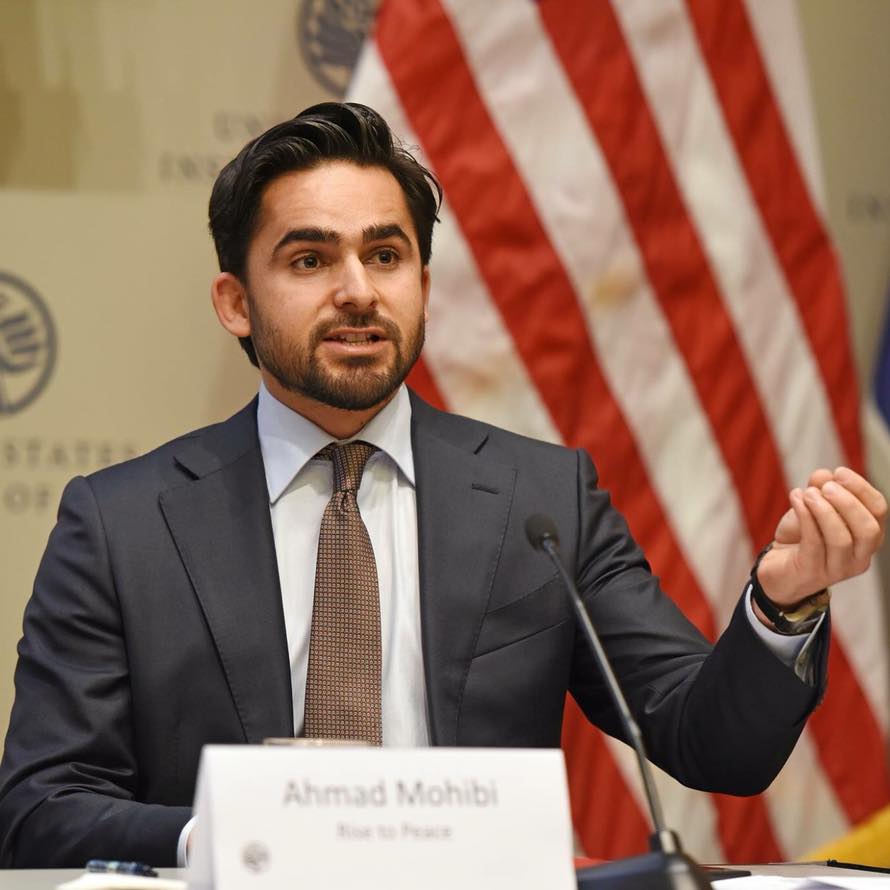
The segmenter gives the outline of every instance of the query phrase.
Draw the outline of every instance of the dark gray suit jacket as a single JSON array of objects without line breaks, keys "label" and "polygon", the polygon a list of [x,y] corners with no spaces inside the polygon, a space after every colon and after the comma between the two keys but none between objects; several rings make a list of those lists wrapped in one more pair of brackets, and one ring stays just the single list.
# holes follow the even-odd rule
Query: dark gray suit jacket
[{"label": "dark gray suit jacket", "polygon": [[[269,508],[253,403],[228,421],[178,439],[145,456],[72,482],[67,486],[26,614],[16,673],[16,697],[0,773],[0,864],[7,866],[80,866],[91,856],[173,864],[177,837],[190,812],[200,751],[205,743],[252,743],[293,733],[291,682]],[[560,528],[563,554],[581,589],[642,729],[652,759],[689,786],[740,794],[754,793],[769,783],[792,749],[819,691],[802,683],[757,640],[740,609],[713,651],[663,593],[606,494],[597,488],[594,468],[586,454],[530,440],[434,409],[413,397],[413,440],[417,493],[423,652],[432,742],[438,745],[558,746],[565,694],[571,692],[592,722],[620,736],[612,708],[548,560],[528,546],[523,527],[529,513],[547,512]]]}]

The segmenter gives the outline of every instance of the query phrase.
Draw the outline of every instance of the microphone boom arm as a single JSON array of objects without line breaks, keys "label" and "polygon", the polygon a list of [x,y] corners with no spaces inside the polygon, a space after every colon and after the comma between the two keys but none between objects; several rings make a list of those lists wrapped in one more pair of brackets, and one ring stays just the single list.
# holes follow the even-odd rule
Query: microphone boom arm
[{"label": "microphone boom arm", "polygon": [[559,554],[558,532],[552,520],[541,514],[535,514],[526,520],[526,534],[532,547],[546,553],[556,568],[574,608],[584,636],[593,653],[630,744],[634,749],[654,830],[650,838],[650,853],[585,869],[577,873],[578,890],[705,890],[712,885],[699,866],[683,852],[678,835],[666,826],[660,801],[646,754],[641,731],[632,714],[584,603]]},{"label": "microphone boom arm", "polygon": [[598,665],[605,677],[607,688],[634,750],[642,777],[644,789],[655,832],[661,851],[667,853],[677,852],[679,848],[676,836],[665,824],[660,802],[649,762],[646,756],[642,733],[630,710],[601,642],[575,584],[558,555],[557,542],[551,535],[541,541],[541,548],[546,552],[559,573],[589,644],[596,654]]}]

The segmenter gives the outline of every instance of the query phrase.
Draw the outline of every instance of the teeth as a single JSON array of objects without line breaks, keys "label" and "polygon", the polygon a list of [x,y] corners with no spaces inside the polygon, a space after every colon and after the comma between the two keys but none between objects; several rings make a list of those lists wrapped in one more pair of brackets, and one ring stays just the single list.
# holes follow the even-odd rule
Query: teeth
[{"label": "teeth", "polygon": [[338,336],[337,339],[344,342],[353,343],[362,343],[374,341],[378,339],[375,335],[361,334],[357,333],[355,334],[346,334]]}]

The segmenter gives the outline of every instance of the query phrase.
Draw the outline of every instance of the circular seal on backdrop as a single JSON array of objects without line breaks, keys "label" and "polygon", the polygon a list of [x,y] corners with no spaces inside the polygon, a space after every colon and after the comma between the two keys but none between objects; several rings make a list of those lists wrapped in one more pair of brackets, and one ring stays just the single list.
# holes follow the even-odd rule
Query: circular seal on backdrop
[{"label": "circular seal on backdrop", "polygon": [[353,70],[357,62],[365,38],[372,24],[377,4],[376,0],[302,0],[298,23],[298,40],[304,60],[313,75],[320,84],[339,98],[345,94]]},{"label": "circular seal on backdrop", "polygon": [[0,271],[0,415],[15,414],[31,404],[45,389],[55,365],[57,350],[55,327],[47,307],[35,290],[16,276]]}]

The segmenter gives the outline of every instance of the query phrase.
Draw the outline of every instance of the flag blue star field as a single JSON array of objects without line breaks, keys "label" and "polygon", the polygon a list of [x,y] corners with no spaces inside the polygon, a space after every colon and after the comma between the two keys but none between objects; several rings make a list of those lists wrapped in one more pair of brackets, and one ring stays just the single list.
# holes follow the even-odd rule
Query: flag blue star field
[{"label": "flag blue star field", "polygon": [[[816,466],[863,465],[858,395],[841,274],[824,223],[824,202],[805,64],[793,0],[552,0],[481,3],[476,0],[383,0],[351,83],[349,97],[377,108],[439,178],[447,196],[434,242],[427,346],[411,383],[432,402],[539,438],[586,449],[665,588],[708,638],[716,638],[737,603],[755,555],[772,537],[790,488],[803,484]],[[691,792],[659,774],[667,812],[693,852],[705,861],[772,861],[790,858],[839,835],[890,800],[885,758],[888,706],[880,592],[875,571],[846,583],[833,599],[829,689],[781,776],[764,795],[742,799]],[[591,728],[569,701],[563,737],[576,832],[589,854],[608,857],[644,850],[648,832],[640,783],[626,747]]]},{"label": "flag blue star field", "polygon": [[881,342],[876,361],[874,376],[874,397],[878,408],[886,424],[890,427],[890,295],[888,295],[886,317]]}]

